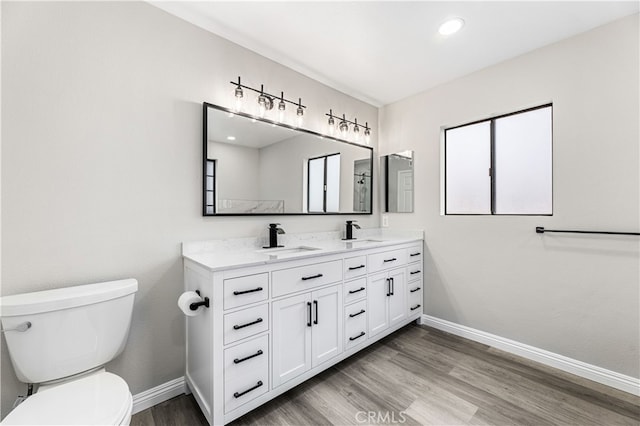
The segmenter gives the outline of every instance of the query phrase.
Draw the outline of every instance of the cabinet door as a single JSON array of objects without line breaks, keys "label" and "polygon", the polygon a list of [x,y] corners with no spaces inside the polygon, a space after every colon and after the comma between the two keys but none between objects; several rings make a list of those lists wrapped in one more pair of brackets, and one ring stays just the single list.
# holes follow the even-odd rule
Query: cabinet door
[{"label": "cabinet door", "polygon": [[312,368],[336,356],[342,352],[342,342],[343,338],[342,329],[342,285],[334,286],[312,292],[313,323],[312,328]]},{"label": "cabinet door", "polygon": [[391,294],[389,298],[389,326],[392,326],[403,320],[407,317],[407,308],[406,304],[407,296],[407,291],[406,268],[389,271],[389,277],[391,280]]},{"label": "cabinet door", "polygon": [[309,293],[272,302],[272,313],[273,327],[272,331],[273,343],[273,374],[272,381],[274,388],[298,376],[311,368],[312,361],[311,350],[311,294]]},{"label": "cabinet door", "polygon": [[388,315],[389,283],[387,273],[381,273],[369,277],[367,285],[368,317],[368,323],[369,337],[372,337],[388,328],[389,324]]}]

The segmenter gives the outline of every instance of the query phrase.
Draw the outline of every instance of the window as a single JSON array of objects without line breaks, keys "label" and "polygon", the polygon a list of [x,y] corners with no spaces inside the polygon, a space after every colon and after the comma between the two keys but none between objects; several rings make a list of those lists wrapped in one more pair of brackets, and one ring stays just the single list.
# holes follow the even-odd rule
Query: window
[{"label": "window", "polygon": [[452,128],[445,130],[445,214],[552,215],[552,104],[542,106]]},{"label": "window", "polygon": [[340,153],[334,154],[308,159],[308,212],[312,213],[325,212],[339,212],[340,176]]}]

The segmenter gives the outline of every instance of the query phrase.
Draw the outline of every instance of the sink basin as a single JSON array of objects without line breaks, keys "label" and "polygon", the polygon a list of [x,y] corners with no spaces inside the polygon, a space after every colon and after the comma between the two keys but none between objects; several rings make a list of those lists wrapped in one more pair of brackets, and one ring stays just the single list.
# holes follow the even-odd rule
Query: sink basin
[{"label": "sink basin", "polygon": [[356,239],[357,240],[344,241],[347,243],[345,244],[350,244],[355,246],[359,245],[363,245],[382,242],[384,240],[368,239],[364,239],[360,240]]},{"label": "sink basin", "polygon": [[307,246],[298,246],[296,247],[288,247],[258,250],[257,253],[267,254],[273,257],[284,257],[284,256],[297,254],[309,252],[319,250],[319,248]]}]

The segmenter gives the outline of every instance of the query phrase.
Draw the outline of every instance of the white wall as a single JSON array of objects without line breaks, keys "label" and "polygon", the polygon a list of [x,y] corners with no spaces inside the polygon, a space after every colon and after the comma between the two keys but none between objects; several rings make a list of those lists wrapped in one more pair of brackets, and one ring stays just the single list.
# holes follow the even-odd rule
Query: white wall
[{"label": "white wall", "polygon": [[[129,277],[140,280],[129,343],[121,356],[107,367],[125,378],[134,394],[184,375],[184,320],[175,303],[183,287],[180,242],[186,241],[262,235],[273,218],[201,217],[202,165],[202,101],[233,107],[231,81],[242,75],[243,83],[301,97],[307,108],[304,121],[311,130],[323,131],[326,123],[324,113],[331,108],[377,126],[377,109],[347,96],[142,2],[2,2],[2,295]],[[288,232],[334,231],[343,228],[343,217],[307,217],[284,216],[277,219]],[[17,382],[2,339],[2,416],[6,415],[16,395],[26,388]],[[377,214],[358,218],[367,227],[378,226]]]},{"label": "white wall", "polygon": [[[427,249],[425,306],[427,314],[502,336],[634,377],[639,377],[640,301],[639,243],[637,237],[583,236],[534,233],[535,225],[554,229],[568,229],[637,231],[640,227],[639,76],[638,14],[483,70],[383,108],[380,115],[380,153],[415,149],[415,214],[389,214],[391,227],[425,228]],[[553,167],[554,213],[552,217],[514,216],[441,216],[441,127],[456,125],[553,101],[554,113]]]}]

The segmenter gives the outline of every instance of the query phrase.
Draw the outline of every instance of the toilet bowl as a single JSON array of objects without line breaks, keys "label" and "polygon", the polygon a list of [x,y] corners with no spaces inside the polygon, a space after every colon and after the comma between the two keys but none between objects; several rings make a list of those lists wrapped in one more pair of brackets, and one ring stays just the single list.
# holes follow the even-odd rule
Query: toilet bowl
[{"label": "toilet bowl", "polygon": [[125,381],[117,375],[102,370],[95,373],[45,388],[41,387],[38,391],[9,413],[1,424],[6,425],[129,425],[132,411],[132,396]]},{"label": "toilet bowl", "polygon": [[0,317],[11,360],[18,379],[23,382],[40,384],[37,391],[12,410],[0,424],[10,425],[129,425],[132,413],[132,396],[126,381],[114,374],[106,371],[103,366],[122,352],[127,339],[137,284],[137,280],[130,279],[9,296],[0,297]]}]

